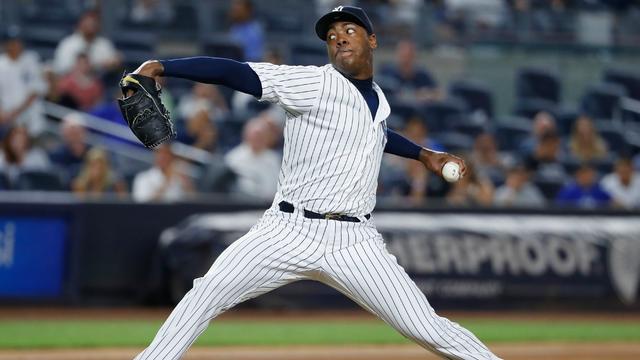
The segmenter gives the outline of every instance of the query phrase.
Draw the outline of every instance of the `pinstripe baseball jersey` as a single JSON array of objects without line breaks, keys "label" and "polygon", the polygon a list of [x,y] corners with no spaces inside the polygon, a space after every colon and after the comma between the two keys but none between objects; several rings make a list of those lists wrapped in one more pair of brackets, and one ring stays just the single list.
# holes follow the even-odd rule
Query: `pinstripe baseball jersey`
[{"label": "pinstripe baseball jersey", "polygon": [[377,182],[381,159],[386,141],[386,119],[391,111],[389,105],[379,86],[373,85],[379,99],[379,106],[374,119],[364,98],[352,83],[329,64],[321,67],[277,65],[266,63],[248,63],[258,76],[262,84],[262,101],[278,104],[284,108],[287,116],[284,134],[283,160],[274,204],[284,200],[302,208],[322,213],[339,213],[357,216],[370,213],[375,207]]}]

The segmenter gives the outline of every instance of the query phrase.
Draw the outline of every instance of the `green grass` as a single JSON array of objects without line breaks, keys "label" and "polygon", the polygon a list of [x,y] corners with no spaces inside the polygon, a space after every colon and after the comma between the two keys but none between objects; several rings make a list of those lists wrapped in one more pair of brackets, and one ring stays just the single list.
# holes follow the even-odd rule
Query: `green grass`
[{"label": "green grass", "polygon": [[[315,321],[308,323],[297,321],[239,321],[222,320],[216,322],[199,338],[197,345],[203,346],[248,345],[334,345],[357,344],[400,344],[408,341],[380,321]],[[144,346],[150,342],[161,323],[152,321],[138,320],[62,321],[58,320],[36,321],[15,321],[0,321],[0,348],[109,347]],[[640,341],[640,326],[633,323],[621,323],[601,321],[586,321],[575,323],[568,321],[542,321],[520,320],[507,321],[475,320],[464,321],[460,322],[484,341],[497,342],[565,341],[574,342]]]}]

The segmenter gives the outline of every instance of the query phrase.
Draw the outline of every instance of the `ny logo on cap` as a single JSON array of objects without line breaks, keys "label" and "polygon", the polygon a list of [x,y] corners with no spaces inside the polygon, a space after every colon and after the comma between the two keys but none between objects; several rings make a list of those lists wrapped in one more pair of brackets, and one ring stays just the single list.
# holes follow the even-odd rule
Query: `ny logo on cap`
[{"label": "ny logo on cap", "polygon": [[331,11],[335,12],[337,11],[341,11],[343,10],[343,6],[339,6],[335,8]]}]

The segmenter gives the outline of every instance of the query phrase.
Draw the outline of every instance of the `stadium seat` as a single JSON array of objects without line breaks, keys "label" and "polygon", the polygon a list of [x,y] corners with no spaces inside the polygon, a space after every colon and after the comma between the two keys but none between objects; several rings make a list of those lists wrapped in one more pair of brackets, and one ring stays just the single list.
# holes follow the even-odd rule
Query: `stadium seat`
[{"label": "stadium seat", "polygon": [[53,170],[35,170],[22,172],[18,177],[15,187],[18,190],[32,190],[55,191],[62,191],[67,190],[64,185],[62,180],[57,170],[51,169]]},{"label": "stadium seat", "polygon": [[433,136],[448,152],[461,153],[470,151],[473,146],[474,140],[471,136],[455,132],[441,132],[437,133],[434,133]]},{"label": "stadium seat", "polygon": [[620,115],[621,119],[625,126],[630,125],[636,132],[640,132],[640,100],[636,100],[628,97],[623,97],[620,102]]},{"label": "stadium seat", "polygon": [[225,36],[212,36],[201,42],[201,52],[205,55],[209,56],[230,58],[239,61],[244,61],[244,49],[235,42]]},{"label": "stadium seat", "polygon": [[219,155],[219,159],[215,161],[210,161],[203,170],[203,172],[198,181],[198,190],[207,193],[229,193],[234,191],[235,183],[236,185],[237,176],[225,163],[223,158]]},{"label": "stadium seat", "polygon": [[199,26],[193,22],[198,19],[196,5],[191,1],[176,1],[172,4],[175,12],[173,19],[170,23],[165,26],[165,29],[175,33],[176,32],[195,35]]},{"label": "stadium seat", "polygon": [[72,28],[60,27],[54,27],[46,28],[38,26],[36,27],[30,26],[22,29],[22,34],[25,45],[29,49],[37,52],[42,59],[49,59],[53,57],[56,48],[61,39],[71,33]]},{"label": "stadium seat", "polygon": [[411,104],[406,102],[396,101],[392,101],[394,102],[390,102],[391,114],[395,115],[402,118],[405,121],[412,116],[419,114],[419,109],[415,104]]},{"label": "stadium seat", "polygon": [[606,142],[610,151],[612,151],[617,154],[626,153],[630,150],[629,149],[623,129],[621,129],[619,125],[608,122],[600,121],[596,123],[597,130]]},{"label": "stadium seat", "polygon": [[533,182],[538,188],[542,193],[547,200],[555,200],[556,196],[560,190],[564,186],[564,182],[562,179],[548,178],[541,177],[535,176]]},{"label": "stadium seat", "polygon": [[151,53],[154,51],[154,47],[157,42],[156,40],[156,36],[153,32],[145,31],[136,31],[134,32],[118,33],[112,36],[111,39],[118,50],[123,51],[133,50],[134,51],[145,51]]},{"label": "stadium seat", "polygon": [[216,126],[218,127],[218,148],[224,153],[225,153],[242,142],[242,134],[245,123],[244,119],[236,118],[232,116],[227,117],[229,118],[216,122]]},{"label": "stadium seat", "polygon": [[9,190],[11,187],[11,185],[8,178],[7,178],[6,174],[2,173],[0,173],[0,190]]},{"label": "stadium seat", "polygon": [[459,133],[469,136],[475,139],[478,135],[488,130],[488,125],[480,124],[469,121],[465,121],[463,122],[459,122],[453,125],[452,130]]},{"label": "stadium seat", "polygon": [[291,63],[299,65],[314,65],[321,66],[327,63],[327,55],[325,46],[315,40],[310,42],[304,41],[298,41],[293,43],[290,47],[290,53]]},{"label": "stadium seat", "polygon": [[531,135],[532,129],[532,125],[529,120],[518,117],[508,117],[500,119],[502,120],[494,125],[494,131],[499,151],[518,151],[523,141]]},{"label": "stadium seat", "polygon": [[428,103],[422,106],[420,110],[430,129],[434,131],[445,131],[452,128],[455,123],[463,122],[466,115],[466,106],[461,100],[454,98],[449,99],[437,102]]},{"label": "stadium seat", "polygon": [[581,110],[590,116],[595,119],[613,119],[620,116],[620,101],[626,94],[626,90],[620,85],[605,83],[589,86],[581,98]]},{"label": "stadium seat", "polygon": [[562,109],[564,110],[559,110],[555,116],[556,120],[557,128],[559,133],[562,137],[566,137],[570,135],[575,121],[578,118],[579,114],[576,110]]},{"label": "stadium seat", "polygon": [[558,111],[555,104],[549,100],[541,99],[518,99],[514,107],[513,113],[514,115],[530,119],[533,119],[537,113],[541,111],[545,111],[555,116]]},{"label": "stadium seat", "polygon": [[640,73],[636,73],[620,69],[615,69],[607,69],[603,74],[603,82],[616,84],[621,86],[625,88],[627,95],[632,98],[640,101]]},{"label": "stadium seat", "polygon": [[453,83],[449,88],[449,94],[458,98],[465,102],[468,111],[472,112],[477,111],[483,111],[488,118],[492,118],[494,114],[493,101],[493,96],[489,87],[479,81],[467,80],[460,80]]},{"label": "stadium seat", "polygon": [[558,104],[561,99],[561,84],[558,76],[555,74],[547,70],[538,68],[521,68],[516,75],[516,94],[518,99],[541,99],[546,100],[554,104]]}]

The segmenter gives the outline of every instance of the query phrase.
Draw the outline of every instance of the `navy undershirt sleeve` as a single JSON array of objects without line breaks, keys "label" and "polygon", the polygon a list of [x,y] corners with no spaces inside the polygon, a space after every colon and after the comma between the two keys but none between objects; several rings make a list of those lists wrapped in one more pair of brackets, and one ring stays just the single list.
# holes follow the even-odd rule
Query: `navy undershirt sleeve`
[{"label": "navy undershirt sleeve", "polygon": [[387,142],[385,146],[384,152],[392,154],[406,158],[418,159],[422,147],[414,143],[408,139],[394,131],[390,129],[387,129]]},{"label": "navy undershirt sleeve", "polygon": [[193,57],[165,60],[160,61],[164,68],[163,76],[183,78],[203,83],[216,84],[226,86],[238,91],[252,95],[258,98],[262,97],[262,85],[258,76],[248,64],[225,58],[209,57]]}]

